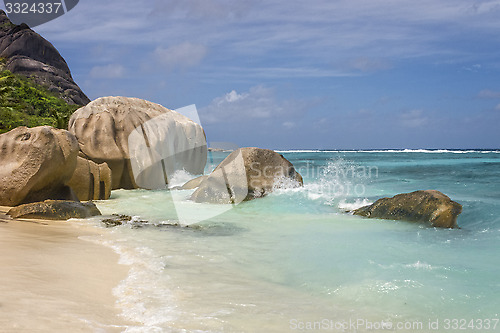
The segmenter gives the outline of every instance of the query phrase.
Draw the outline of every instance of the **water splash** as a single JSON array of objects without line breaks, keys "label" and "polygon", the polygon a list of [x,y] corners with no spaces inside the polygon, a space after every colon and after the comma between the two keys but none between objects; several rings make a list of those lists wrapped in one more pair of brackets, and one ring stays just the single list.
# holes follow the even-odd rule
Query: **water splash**
[{"label": "water splash", "polygon": [[190,173],[183,169],[174,172],[171,176],[169,180],[168,187],[169,189],[183,185],[197,176]]},{"label": "water splash", "polygon": [[348,212],[352,211],[365,206],[371,205],[374,202],[367,200],[369,199],[363,198],[365,199],[357,199],[353,202],[346,202],[345,198],[338,203],[338,207],[341,211]]}]

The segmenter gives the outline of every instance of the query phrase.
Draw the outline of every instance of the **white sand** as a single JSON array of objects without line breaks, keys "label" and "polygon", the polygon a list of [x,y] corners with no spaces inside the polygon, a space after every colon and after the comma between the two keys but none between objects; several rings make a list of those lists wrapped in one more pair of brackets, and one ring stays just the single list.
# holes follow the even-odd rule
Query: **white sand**
[{"label": "white sand", "polygon": [[0,332],[121,332],[127,323],[120,317],[112,291],[126,276],[129,268],[118,264],[118,256],[111,249],[78,239],[79,236],[97,234],[98,230],[76,227],[69,222],[34,220],[13,220],[4,214],[9,208],[0,206]]}]

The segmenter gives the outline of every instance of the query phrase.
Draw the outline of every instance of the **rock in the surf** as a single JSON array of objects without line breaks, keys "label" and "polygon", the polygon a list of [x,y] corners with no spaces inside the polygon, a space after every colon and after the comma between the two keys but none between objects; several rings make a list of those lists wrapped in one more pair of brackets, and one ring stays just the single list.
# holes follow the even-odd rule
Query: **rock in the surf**
[{"label": "rock in the surf", "polygon": [[434,190],[426,190],[424,191],[417,191],[410,193],[399,194],[391,198],[383,198],[368,206],[362,207],[353,211],[354,214],[370,218],[376,218],[394,220],[403,220],[413,222],[417,222],[430,223],[432,227],[451,228],[457,228],[457,218],[462,210],[462,206],[441,192]]},{"label": "rock in the surf", "polygon": [[98,164],[82,157],[78,155],[76,168],[71,179],[69,180],[68,184],[74,191],[80,201],[97,200],[104,200],[109,198],[111,194],[111,171],[107,164],[105,163]]},{"label": "rock in the surf", "polygon": [[25,203],[54,199],[77,200],[71,189],[66,185],[72,176],[76,166],[78,150],[78,144],[75,136],[65,130],[57,129],[47,126],[42,126],[33,128],[21,127],[0,135],[0,205],[13,206]]},{"label": "rock in the surf", "polygon": [[21,205],[10,209],[7,213],[9,215],[13,218],[38,219],[61,220],[67,220],[71,218],[84,218],[101,215],[101,213],[93,202],[80,202],[56,200],[47,200],[42,202],[38,202]]},{"label": "rock in the surf", "polygon": [[112,172],[112,189],[122,188],[126,189],[141,188],[153,189],[166,188],[170,177],[178,170],[184,170],[192,174],[202,174],[206,163],[207,151],[205,135],[201,126],[185,116],[154,103],[136,98],[118,97],[104,97],[93,101],[73,114],[69,122],[69,131],[77,137],[82,152],[91,160],[99,164],[106,162]]},{"label": "rock in the surf", "polygon": [[240,148],[232,153],[218,165],[214,171],[205,179],[202,180],[198,187],[192,195],[191,199],[196,202],[217,203],[239,203],[243,201],[261,197],[278,188],[298,187],[303,185],[302,176],[297,172],[292,164],[281,155],[271,150],[256,148]]}]

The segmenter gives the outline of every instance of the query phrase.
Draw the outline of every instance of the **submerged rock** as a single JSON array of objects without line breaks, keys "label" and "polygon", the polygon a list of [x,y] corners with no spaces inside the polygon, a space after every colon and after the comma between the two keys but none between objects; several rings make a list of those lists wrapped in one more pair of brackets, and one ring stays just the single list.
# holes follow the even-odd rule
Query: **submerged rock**
[{"label": "submerged rock", "polygon": [[206,178],[202,180],[198,187],[192,195],[191,199],[196,202],[217,203],[239,203],[245,200],[249,200],[263,196],[271,192],[276,188],[298,187],[303,185],[302,177],[295,169],[292,164],[281,155],[271,150],[256,148],[240,148],[232,153],[218,165],[214,171]]},{"label": "submerged rock", "polygon": [[132,229],[136,229],[146,227],[170,227],[179,228],[184,227],[188,228],[190,226],[183,226],[177,221],[163,221],[159,223],[150,222],[146,220],[143,220],[138,217],[133,217],[128,215],[120,214],[113,214],[109,217],[101,220],[102,223],[108,228],[114,227],[122,225],[129,225]]},{"label": "submerged rock", "polygon": [[[111,217],[103,219],[101,222],[104,223],[107,228],[115,227],[124,224],[130,223],[133,219],[131,216],[120,214],[112,214]],[[137,221],[140,223],[147,223],[147,221]],[[136,228],[141,227],[139,224]]]},{"label": "submerged rock", "polygon": [[167,188],[168,180],[175,171],[183,169],[192,174],[202,174],[206,163],[207,155],[206,139],[202,127],[183,115],[157,104],[136,98],[116,97],[104,97],[93,101],[86,106],[77,110],[72,116],[69,122],[69,131],[77,137],[82,152],[91,160],[99,164],[106,162],[112,173],[112,189],[122,188],[127,189],[139,188],[154,189]]},{"label": "submerged rock", "polygon": [[430,223],[432,227],[450,228],[454,228],[458,227],[456,222],[458,215],[462,212],[462,207],[459,203],[452,201],[449,197],[438,191],[434,190],[427,190],[423,191],[417,191],[410,193],[400,194],[390,198],[381,198],[371,205],[362,207],[353,211],[353,215],[358,215],[370,218],[376,218],[394,220],[403,220],[413,222],[419,222]]},{"label": "submerged rock", "polygon": [[78,200],[72,190],[66,185],[72,176],[77,163],[78,143],[75,137],[66,130],[55,129],[47,125],[33,128],[21,127],[0,135],[0,205],[15,206],[20,204],[41,201],[48,199],[73,200]]},{"label": "submerged rock", "polygon": [[66,220],[72,218],[84,218],[101,215],[101,213],[93,202],[82,202],[53,200],[47,200],[45,201],[21,205],[10,209],[7,214],[14,218],[42,219],[61,220]]}]

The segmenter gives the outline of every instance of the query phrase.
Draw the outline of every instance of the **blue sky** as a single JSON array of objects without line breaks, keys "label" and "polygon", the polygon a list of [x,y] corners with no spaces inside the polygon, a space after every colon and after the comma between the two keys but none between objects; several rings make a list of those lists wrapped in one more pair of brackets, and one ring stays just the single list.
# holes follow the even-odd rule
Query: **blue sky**
[{"label": "blue sky", "polygon": [[155,0],[82,0],[75,8],[64,16],[34,29],[58,48],[69,64],[76,81],[91,99],[111,95],[118,95],[143,98],[173,109],[196,103],[208,141],[230,141],[238,145],[278,149],[476,148],[500,148],[500,1],[422,0],[417,1],[359,0],[274,1],[186,0],[165,1]]}]

